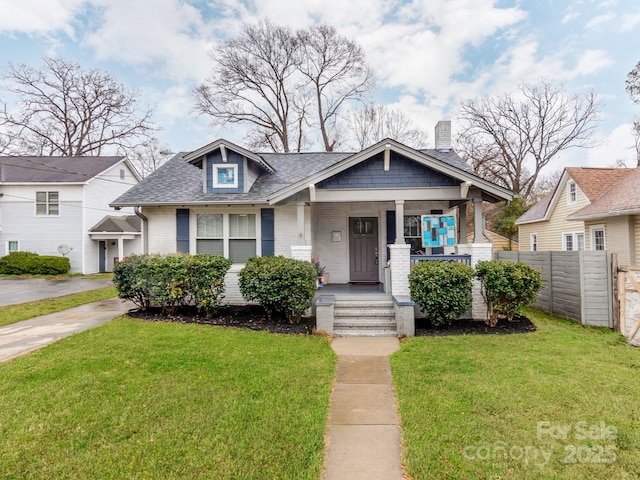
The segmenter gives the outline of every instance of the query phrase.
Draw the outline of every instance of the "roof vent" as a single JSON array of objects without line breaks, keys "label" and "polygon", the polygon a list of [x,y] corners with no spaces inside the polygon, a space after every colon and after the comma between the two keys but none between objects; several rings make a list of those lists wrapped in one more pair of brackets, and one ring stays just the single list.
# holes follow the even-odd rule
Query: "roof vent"
[{"label": "roof vent", "polygon": [[451,121],[447,120],[448,121],[438,121],[435,128],[435,149],[440,151],[447,152],[451,150]]}]

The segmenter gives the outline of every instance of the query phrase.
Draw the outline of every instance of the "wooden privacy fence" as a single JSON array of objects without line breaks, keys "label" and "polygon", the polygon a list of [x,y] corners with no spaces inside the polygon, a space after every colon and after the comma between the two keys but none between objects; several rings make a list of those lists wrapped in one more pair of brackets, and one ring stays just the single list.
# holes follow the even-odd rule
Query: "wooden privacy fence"
[{"label": "wooden privacy fence", "polygon": [[605,251],[583,251],[573,252],[555,251],[533,252],[498,251],[494,257],[506,261],[520,261],[540,270],[544,286],[539,293],[533,306],[555,314],[575,320],[587,325],[614,328],[612,282],[612,267],[610,255]]},{"label": "wooden privacy fence", "polygon": [[619,315],[620,331],[628,340],[633,345],[640,346],[640,267],[628,267],[622,266],[618,268],[618,280],[617,287],[619,299]]}]

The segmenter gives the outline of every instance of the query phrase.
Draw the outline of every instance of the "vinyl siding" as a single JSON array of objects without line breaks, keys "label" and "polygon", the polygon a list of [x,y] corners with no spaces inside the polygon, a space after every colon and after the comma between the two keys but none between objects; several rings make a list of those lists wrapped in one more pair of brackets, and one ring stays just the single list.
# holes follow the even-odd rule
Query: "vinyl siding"
[{"label": "vinyl siding", "polygon": [[[569,204],[567,200],[567,186],[569,182],[566,182],[559,194],[557,201],[551,214],[548,221],[544,221],[526,224],[519,226],[519,237],[521,241],[520,248],[521,251],[531,251],[530,238],[531,233],[538,233],[538,251],[561,251],[563,248],[562,236],[564,232],[584,231],[583,221],[570,221],[566,220],[567,216],[589,204],[588,200],[578,186],[576,194],[577,198],[575,204]],[[585,241],[588,234],[585,230]]]},{"label": "vinyl siding", "polygon": [[605,232],[605,246],[607,251],[616,253],[618,257],[618,263],[621,265],[632,265],[632,245],[634,241],[633,219],[628,216],[622,216],[620,217],[612,217],[598,221],[589,222],[585,223],[585,230],[588,244],[587,249],[592,250],[591,226],[603,225]]}]

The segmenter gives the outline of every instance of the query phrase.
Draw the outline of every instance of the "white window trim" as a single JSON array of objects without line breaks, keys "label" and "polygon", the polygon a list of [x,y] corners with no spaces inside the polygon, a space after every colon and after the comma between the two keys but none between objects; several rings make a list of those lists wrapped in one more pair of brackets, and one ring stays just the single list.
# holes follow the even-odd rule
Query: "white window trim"
[{"label": "white window trim", "polygon": [[6,240],[5,245],[5,251],[7,256],[10,253],[9,246],[10,243],[15,242],[17,245],[17,250],[14,251],[20,251],[20,244],[19,240]]},{"label": "white window trim", "polygon": [[[59,217],[61,209],[60,192],[55,190],[37,190],[34,201],[34,216],[39,217]],[[37,209],[38,204],[37,197],[37,193],[42,193],[43,191],[46,195],[46,204],[45,202],[47,213],[43,214],[38,214]],[[49,213],[50,208],[49,195],[51,193],[58,193],[58,200],[57,204],[58,208],[58,214],[53,214]]]},{"label": "white window trim", "polygon": [[[216,164],[212,165],[212,188],[226,188],[233,189],[238,188],[238,164],[227,164]],[[234,184],[219,184],[217,180],[218,180],[218,169],[232,169],[234,173]]]},{"label": "white window trim", "polygon": [[578,235],[582,234],[584,238],[584,231],[565,231],[567,232],[562,232],[562,250],[564,251],[568,251],[570,250],[567,250],[566,240],[566,236],[570,235],[572,236],[573,244],[574,249],[570,251],[578,251],[580,251],[575,248],[578,246],[577,238],[577,234]]},{"label": "white window trim", "polygon": [[[578,187],[575,181],[569,181],[567,184],[567,204],[569,205],[573,205],[577,203],[578,191]],[[575,187],[574,188],[574,192],[575,198],[572,199],[571,190],[571,186]]]},{"label": "white window trim", "polygon": [[[253,239],[246,237],[230,237],[230,224],[229,215],[234,214],[240,215],[247,214],[251,214],[255,215],[256,227],[255,225],[256,234],[255,238],[256,244],[256,256],[262,256],[261,246],[261,221],[260,210],[249,210],[244,209],[236,211],[234,210],[228,211],[212,210],[214,211],[202,210],[196,210],[191,214],[190,225],[190,239],[194,240],[190,242],[190,254],[196,254],[197,240],[201,238],[197,234],[197,214],[222,214],[223,218],[223,256],[229,259],[230,253],[229,241],[236,239]],[[244,263],[234,263],[234,265],[244,265]]]},{"label": "white window trim", "polygon": [[531,251],[538,251],[538,233],[531,233],[530,236],[530,247]]},{"label": "white window trim", "polygon": [[603,224],[599,224],[597,225],[591,225],[589,229],[590,233],[590,248],[592,251],[596,251],[595,246],[595,232],[600,230],[603,232],[604,246],[604,250],[607,251],[607,239],[605,225]]}]

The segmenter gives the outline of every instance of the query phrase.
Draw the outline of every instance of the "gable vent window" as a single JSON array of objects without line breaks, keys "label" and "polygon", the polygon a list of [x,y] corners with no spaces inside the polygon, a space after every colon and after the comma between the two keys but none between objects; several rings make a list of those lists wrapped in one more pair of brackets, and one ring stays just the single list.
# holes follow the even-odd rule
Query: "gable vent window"
[{"label": "gable vent window", "polygon": [[59,215],[59,192],[36,192],[36,215],[41,216],[55,216]]},{"label": "gable vent window", "polygon": [[575,204],[577,201],[577,186],[575,182],[570,182],[568,183],[567,196],[568,204]]},{"label": "gable vent window", "polygon": [[238,176],[237,165],[224,164],[226,165],[213,165],[213,187],[218,188],[238,188]]}]

